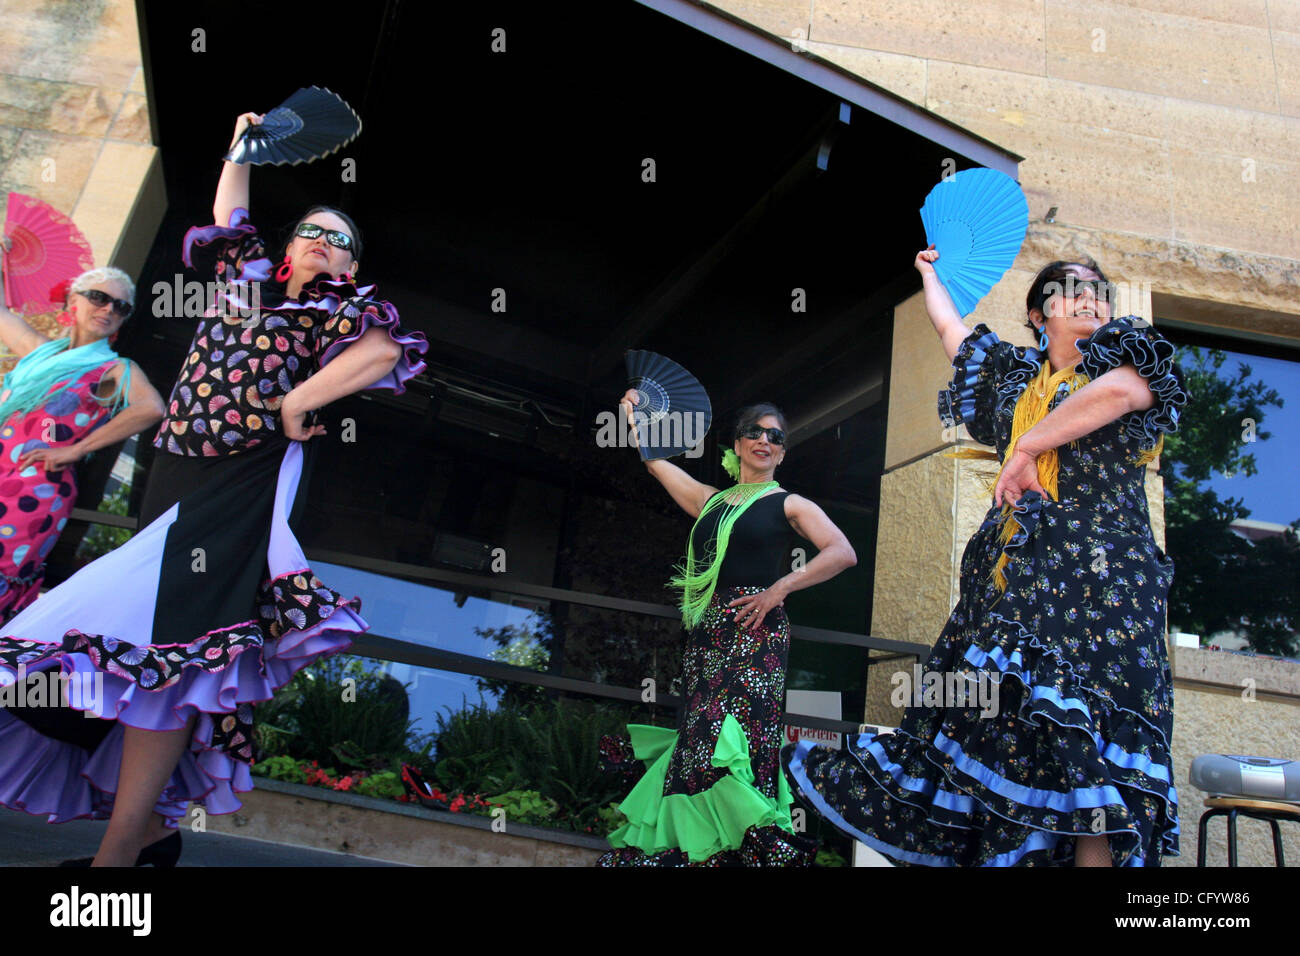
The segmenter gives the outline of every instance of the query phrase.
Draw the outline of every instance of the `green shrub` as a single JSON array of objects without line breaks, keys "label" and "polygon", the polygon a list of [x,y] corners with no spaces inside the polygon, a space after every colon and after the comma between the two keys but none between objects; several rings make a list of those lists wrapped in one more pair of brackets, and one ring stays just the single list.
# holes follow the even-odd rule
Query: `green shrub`
[{"label": "green shrub", "polygon": [[536,790],[515,790],[486,798],[488,803],[502,807],[505,811],[507,821],[512,821],[525,824],[537,824],[544,825],[552,821],[559,811],[559,806],[554,800],[544,797]]},{"label": "green shrub", "polygon": [[370,775],[361,780],[354,789],[357,793],[368,796],[386,798],[394,798],[401,795],[404,791],[404,786],[397,772],[385,771],[380,773]]},{"label": "green shrub", "polygon": [[258,775],[265,776],[271,779],[294,783],[306,783],[306,775],[294,758],[286,756],[275,756],[259,762],[255,765],[252,772]]},{"label": "green shrub", "polygon": [[626,716],[618,710],[582,701],[546,701],[533,707],[504,707],[494,710],[482,705],[470,707],[440,720],[434,776],[444,788],[472,793],[497,793],[532,790],[562,809],[574,828],[595,830],[601,827],[601,810],[625,795],[617,781],[610,780],[600,771],[599,742],[601,735],[624,732]]},{"label": "green shrub", "polygon": [[395,755],[404,754],[411,726],[405,687],[391,678],[369,668],[361,658],[340,655],[315,662],[300,672],[271,701],[257,709],[257,741],[264,754],[291,756],[298,759],[337,762],[348,768],[376,770],[389,765]]}]

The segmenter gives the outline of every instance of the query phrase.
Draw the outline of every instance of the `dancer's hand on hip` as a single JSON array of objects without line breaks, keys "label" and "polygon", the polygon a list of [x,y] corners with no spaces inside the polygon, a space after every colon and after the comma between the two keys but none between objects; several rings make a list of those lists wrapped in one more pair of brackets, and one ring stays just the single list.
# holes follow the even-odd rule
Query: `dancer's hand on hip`
[{"label": "dancer's hand on hip", "polygon": [[759,629],[768,612],[777,607],[782,607],[785,594],[776,584],[761,592],[743,596],[730,602],[728,606],[736,608],[736,625],[752,631]]},{"label": "dancer's hand on hip", "polygon": [[1038,481],[1038,470],[1036,456],[1018,448],[1004,468],[994,489],[994,502],[998,505],[1015,505],[1027,491],[1036,491],[1046,498],[1046,492]]},{"label": "dancer's hand on hip", "polygon": [[85,456],[75,443],[74,445],[41,448],[26,452],[20,456],[18,464],[24,469],[31,465],[42,463],[47,473],[57,472],[75,463]]},{"label": "dancer's hand on hip", "polygon": [[280,412],[282,429],[286,437],[292,440],[305,442],[311,438],[327,434],[324,425],[318,424],[309,427],[305,426],[306,415],[312,410],[300,407],[294,391],[290,391],[285,397],[281,405]]}]

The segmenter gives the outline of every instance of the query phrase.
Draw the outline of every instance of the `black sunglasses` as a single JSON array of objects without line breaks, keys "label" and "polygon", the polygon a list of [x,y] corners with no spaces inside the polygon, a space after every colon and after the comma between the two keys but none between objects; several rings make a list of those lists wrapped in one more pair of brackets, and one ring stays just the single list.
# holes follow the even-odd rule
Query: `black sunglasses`
[{"label": "black sunglasses", "polygon": [[328,243],[333,246],[346,251],[353,249],[353,238],[340,230],[330,230],[318,224],[304,222],[299,225],[296,231],[297,236],[310,239],[314,239],[324,234]]},{"label": "black sunglasses", "polygon": [[129,316],[133,310],[133,303],[115,298],[99,290],[91,289],[77,292],[98,308],[111,303],[114,312],[120,317],[125,318]]},{"label": "black sunglasses", "polygon": [[780,427],[765,428],[756,424],[751,424],[742,429],[738,433],[739,438],[755,440],[766,433],[771,444],[776,445],[785,445],[785,433]]}]

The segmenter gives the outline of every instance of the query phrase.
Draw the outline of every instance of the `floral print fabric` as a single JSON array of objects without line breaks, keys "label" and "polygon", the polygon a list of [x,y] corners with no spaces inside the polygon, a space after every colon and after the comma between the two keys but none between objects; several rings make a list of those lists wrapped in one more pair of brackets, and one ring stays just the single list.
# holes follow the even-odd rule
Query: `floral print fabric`
[{"label": "floral print fabric", "polygon": [[[763,809],[783,822],[762,825],[751,816],[739,845],[693,862],[684,848],[674,847],[648,854],[633,846],[620,846],[601,857],[598,866],[649,866],[810,865],[815,848],[814,842],[793,832],[789,825],[788,794],[781,784],[779,762],[786,669],[789,649],[789,624],[783,607],[770,611],[757,631],[737,627],[731,600],[764,590],[760,587],[732,587],[716,591],[698,627],[688,633],[682,671],[684,696],[682,716],[659,796],[713,794],[703,802],[723,817],[751,812],[725,796],[717,784],[733,772],[714,759],[727,718],[737,721],[748,745],[752,787],[769,804]],[[635,778],[629,745],[607,737],[601,744],[604,768],[628,780]],[[671,808],[658,810],[660,830],[667,832],[675,829]],[[638,787],[652,782],[648,775]]]},{"label": "floral print fabric", "polygon": [[[1116,865],[1158,865],[1162,854],[1177,854],[1179,827],[1170,747],[1173,693],[1165,640],[1166,599],[1174,568],[1152,538],[1139,453],[1176,426],[1179,409],[1188,401],[1167,341],[1128,319],[1111,322],[1082,343],[1080,370],[1094,377],[1121,364],[1132,364],[1148,381],[1157,403],[1150,411],[1130,414],[1060,449],[1059,501],[1026,492],[1014,510],[1021,529],[1008,545],[1007,590],[999,592],[991,573],[1001,554],[1001,510],[992,506],[962,556],[960,599],[923,669],[996,691],[996,707],[972,706],[973,700],[947,700],[908,707],[896,734],[850,738],[844,751],[801,747],[784,754],[791,776],[812,805],[832,823],[900,863],[926,865],[1062,865],[1072,863],[1076,836],[1106,836]],[[977,326],[954,358],[954,380],[939,398],[945,424],[966,424],[977,439],[1006,451],[1015,401],[1042,361],[1041,353],[1004,344],[984,326]]]}]

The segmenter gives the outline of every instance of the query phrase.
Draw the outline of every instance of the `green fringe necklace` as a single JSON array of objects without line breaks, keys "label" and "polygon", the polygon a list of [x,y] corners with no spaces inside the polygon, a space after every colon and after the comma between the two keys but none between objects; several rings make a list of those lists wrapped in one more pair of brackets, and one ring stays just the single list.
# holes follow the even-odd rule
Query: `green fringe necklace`
[{"label": "green fringe necklace", "polygon": [[[680,605],[684,625],[689,631],[698,625],[713,596],[732,528],[748,507],[761,496],[780,485],[775,480],[766,482],[739,483],[712,496],[701,511],[689,537],[685,564],[674,569],[676,573],[668,585],[682,592]],[[705,516],[723,508],[715,537],[702,562],[698,562],[694,550],[694,530]],[[705,561],[708,565],[702,570],[697,566]]]}]

